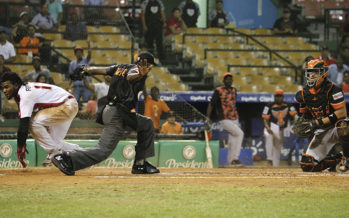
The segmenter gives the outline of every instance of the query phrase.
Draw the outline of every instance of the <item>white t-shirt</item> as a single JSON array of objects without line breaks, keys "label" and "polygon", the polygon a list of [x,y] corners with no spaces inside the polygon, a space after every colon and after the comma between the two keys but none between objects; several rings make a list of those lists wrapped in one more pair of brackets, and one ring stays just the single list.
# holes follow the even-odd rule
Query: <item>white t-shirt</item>
[{"label": "white t-shirt", "polygon": [[31,117],[32,113],[46,108],[59,106],[65,102],[72,95],[65,90],[57,86],[49,84],[43,83],[30,82],[25,85],[21,86],[18,92],[19,102],[19,114],[20,118]]},{"label": "white t-shirt", "polygon": [[102,82],[94,84],[94,90],[96,94],[97,100],[98,100],[103,97],[107,96],[109,88],[109,85],[105,84],[107,83]]},{"label": "white t-shirt", "polygon": [[16,54],[13,44],[7,41],[6,42],[4,45],[0,44],[0,54],[3,55],[5,60],[10,59],[8,58],[12,57],[16,56]]}]

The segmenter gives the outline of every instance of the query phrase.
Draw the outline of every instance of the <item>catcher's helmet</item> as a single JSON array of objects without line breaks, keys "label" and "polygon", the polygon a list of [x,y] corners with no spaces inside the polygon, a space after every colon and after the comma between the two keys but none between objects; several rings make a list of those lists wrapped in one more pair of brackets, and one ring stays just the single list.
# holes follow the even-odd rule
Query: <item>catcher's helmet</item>
[{"label": "catcher's helmet", "polygon": [[307,85],[312,88],[313,87],[318,87],[324,80],[327,76],[328,72],[327,70],[327,66],[325,66],[325,62],[322,60],[318,59],[314,59],[307,62],[305,70],[305,74]]}]

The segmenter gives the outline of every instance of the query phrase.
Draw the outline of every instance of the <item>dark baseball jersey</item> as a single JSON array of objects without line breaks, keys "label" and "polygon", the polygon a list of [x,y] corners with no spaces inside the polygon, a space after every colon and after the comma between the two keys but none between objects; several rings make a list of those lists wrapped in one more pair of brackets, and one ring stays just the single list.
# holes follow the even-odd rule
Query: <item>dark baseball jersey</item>
[{"label": "dark baseball jersey", "polygon": [[110,87],[108,92],[107,99],[110,105],[120,104],[126,107],[130,110],[134,109],[138,100],[139,95],[138,94],[142,91],[145,84],[146,76],[143,77],[135,81],[128,81],[127,78],[128,75],[135,75],[139,74],[138,65],[130,64],[128,65],[116,65],[112,66],[107,69],[107,74],[112,76]]},{"label": "dark baseball jersey", "polygon": [[341,88],[337,86],[332,82],[328,80],[325,80],[322,85],[320,89],[316,91],[315,89],[306,86],[300,91],[296,92],[296,100],[300,105],[300,113],[305,114],[309,114],[312,118],[319,119],[326,117],[335,111],[341,108],[346,106],[345,102],[344,95]]},{"label": "dark baseball jersey", "polygon": [[273,103],[267,104],[264,108],[262,116],[263,119],[266,119],[273,123],[274,123],[280,126],[286,126],[288,121],[290,117],[294,116],[298,113],[297,112],[294,106],[288,103],[284,102],[280,103],[282,104],[276,104],[274,101]]}]

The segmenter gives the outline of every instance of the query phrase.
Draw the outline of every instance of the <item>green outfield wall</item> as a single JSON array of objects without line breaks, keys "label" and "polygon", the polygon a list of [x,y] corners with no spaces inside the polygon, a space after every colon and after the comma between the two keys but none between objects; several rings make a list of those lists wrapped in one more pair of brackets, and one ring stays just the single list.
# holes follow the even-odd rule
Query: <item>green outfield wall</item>
[{"label": "green outfield wall", "polygon": [[[189,140],[161,140],[154,143],[155,151],[155,156],[147,160],[152,163],[152,164],[159,167],[176,168],[206,168],[208,164],[205,151],[205,141]],[[120,167],[131,167],[135,156],[135,149],[136,141],[120,141],[111,155],[104,161],[98,164],[97,166],[116,168]],[[16,140],[0,140],[0,168],[21,168],[21,163],[17,160],[16,151],[17,147],[16,144]],[[41,166],[47,155],[47,152],[42,149],[33,139],[27,141],[27,148],[29,152],[26,157],[25,160],[29,167]],[[214,168],[219,166],[219,141],[210,141],[210,146],[212,151],[213,163]],[[67,142],[77,144],[84,148],[92,147],[97,145],[98,140],[67,140]]]}]

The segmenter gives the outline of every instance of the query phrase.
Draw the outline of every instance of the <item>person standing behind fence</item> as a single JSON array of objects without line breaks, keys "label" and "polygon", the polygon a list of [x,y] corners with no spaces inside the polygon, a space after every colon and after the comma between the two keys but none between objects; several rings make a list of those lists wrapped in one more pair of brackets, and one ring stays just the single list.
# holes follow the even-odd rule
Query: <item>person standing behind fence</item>
[{"label": "person standing behind fence", "polygon": [[154,48],[153,44],[155,39],[157,49],[158,57],[161,62],[165,57],[163,46],[163,31],[166,26],[166,20],[165,9],[162,1],[158,0],[145,0],[142,5],[142,19],[143,31],[145,35],[145,39],[147,46],[148,50],[152,53],[154,52]]},{"label": "person standing behind fence", "polygon": [[187,27],[197,27],[197,21],[200,14],[200,9],[198,4],[192,0],[188,0],[181,2],[179,6],[177,7],[181,10],[182,14],[182,17]]},{"label": "person standing behind fence", "polygon": [[297,112],[294,106],[283,101],[284,99],[284,93],[282,89],[276,89],[274,92],[274,102],[266,105],[263,110],[262,117],[264,120],[264,124],[265,128],[264,131],[266,152],[267,156],[267,160],[271,162],[274,167],[278,167],[280,164],[280,158],[281,150],[283,146],[284,142],[284,128],[287,127],[288,121],[291,117],[297,116]]},{"label": "person standing behind fence", "polygon": [[233,166],[241,166],[239,159],[240,152],[244,135],[244,134],[240,127],[239,121],[239,117],[236,105],[237,92],[236,88],[232,86],[233,80],[233,75],[230,73],[225,73],[223,76],[223,81],[224,85],[217,87],[214,91],[211,101],[208,106],[206,115],[209,120],[214,109],[218,119],[221,126],[229,133],[228,144],[228,165]]},{"label": "person standing behind fence", "polygon": [[154,126],[154,128],[156,132],[160,132],[160,118],[163,112],[165,112],[165,113],[170,111],[170,109],[167,104],[163,100],[159,99],[159,89],[155,86],[151,88],[151,96],[148,95],[146,90],[146,86],[144,86],[144,88],[143,92],[145,105],[144,116],[150,117],[152,119]]},{"label": "person standing behind fence", "polygon": [[[75,69],[83,65],[89,65],[89,60],[90,62],[91,56],[90,44],[88,41],[88,54],[85,59],[83,56],[83,48],[77,45],[74,49],[74,53],[77,59],[70,62],[69,69],[69,74],[72,75]],[[91,92],[84,84],[82,80],[77,80],[73,82],[74,96],[79,103],[80,97],[82,97],[82,102],[86,102],[90,100]],[[87,79],[90,83],[90,80],[87,76]]]},{"label": "person standing behind fence", "polygon": [[216,3],[216,9],[211,12],[208,19],[209,21],[209,27],[217,27],[224,28],[225,25],[229,24],[228,16],[227,15],[223,10],[223,1],[221,0],[217,0]]}]

